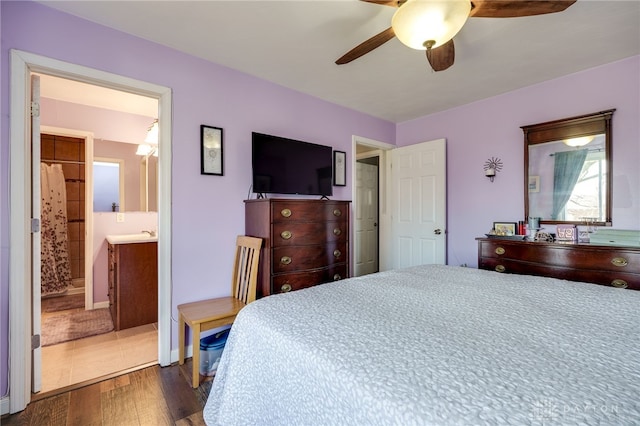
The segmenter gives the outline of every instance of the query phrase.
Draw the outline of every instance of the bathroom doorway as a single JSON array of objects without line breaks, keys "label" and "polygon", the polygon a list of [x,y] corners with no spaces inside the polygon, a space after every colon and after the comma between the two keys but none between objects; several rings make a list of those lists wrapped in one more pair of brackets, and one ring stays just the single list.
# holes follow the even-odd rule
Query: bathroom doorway
[{"label": "bathroom doorway", "polygon": [[[41,312],[42,376],[40,392],[45,395],[70,386],[157,363],[158,359],[157,322],[125,330],[115,330],[109,307],[105,235],[139,227],[157,232],[157,202],[153,211],[149,211],[148,196],[157,192],[157,184],[150,189],[141,187],[148,184],[149,162],[153,164],[152,176],[157,176],[157,137],[152,152],[136,155],[137,149],[153,126],[158,108],[158,101],[47,75],[40,75],[40,118],[41,124],[40,153],[42,193],[42,291]],[[49,200],[52,195],[65,197],[65,209],[60,209],[48,221],[46,207],[59,200]],[[45,231],[46,225],[56,229],[55,218],[59,219],[66,212],[65,234]],[[125,220],[117,222],[115,215],[121,212],[127,215]],[[56,271],[46,266],[53,264],[60,266]],[[114,126],[118,128],[118,133],[108,132]],[[111,167],[96,167],[97,162]],[[65,129],[68,125],[82,130]],[[115,193],[106,190],[115,187]]]},{"label": "bathroom doorway", "polygon": [[[163,366],[169,365],[171,358],[170,336],[171,332],[171,163],[171,90],[166,87],[18,50],[10,50],[11,64],[10,82],[14,95],[10,101],[9,127],[10,135],[10,208],[9,225],[11,229],[25,230],[10,234],[11,251],[9,258],[9,337],[12,343],[9,349],[10,386],[12,390],[9,410],[13,413],[25,408],[37,388],[34,383],[41,367],[39,355],[40,348],[30,349],[32,342],[37,344],[37,338],[32,338],[32,332],[39,323],[40,315],[40,286],[39,276],[36,284],[37,296],[34,290],[34,272],[30,265],[40,265],[39,260],[31,249],[32,241],[39,232],[30,232],[32,223],[31,216],[32,201],[24,194],[29,194],[32,182],[31,170],[40,167],[37,162],[34,167],[30,164],[32,143],[30,136],[32,127],[29,122],[30,100],[28,96],[32,87],[29,77],[31,73],[41,73],[71,79],[153,98],[159,102],[158,114],[159,126],[159,158],[158,189],[162,196],[158,201],[158,278],[158,363]],[[30,302],[37,298],[37,306]]]}]

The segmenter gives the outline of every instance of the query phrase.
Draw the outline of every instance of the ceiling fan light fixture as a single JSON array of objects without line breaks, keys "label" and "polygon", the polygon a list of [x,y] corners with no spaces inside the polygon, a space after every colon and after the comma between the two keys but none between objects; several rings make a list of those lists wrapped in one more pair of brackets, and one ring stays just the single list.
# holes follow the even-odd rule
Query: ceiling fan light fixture
[{"label": "ceiling fan light fixture", "polygon": [[563,140],[564,144],[571,147],[579,147],[584,146],[588,144],[593,141],[595,137],[593,136],[584,136],[582,137],[577,137]]},{"label": "ceiling fan light fixture", "polygon": [[416,50],[427,50],[427,48],[436,48],[450,40],[456,35],[465,23],[471,10],[471,2],[467,0],[408,0],[398,8],[392,19],[392,27],[397,38],[405,45]]}]

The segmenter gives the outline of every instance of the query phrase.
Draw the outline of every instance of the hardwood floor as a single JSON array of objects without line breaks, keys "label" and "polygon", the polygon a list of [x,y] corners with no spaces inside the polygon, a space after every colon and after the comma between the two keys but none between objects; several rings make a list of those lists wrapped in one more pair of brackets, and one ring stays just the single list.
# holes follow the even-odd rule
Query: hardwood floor
[{"label": "hardwood floor", "polygon": [[182,366],[174,365],[163,368],[156,366],[150,367],[33,402],[23,411],[10,416],[3,416],[0,422],[3,426],[12,425],[46,425],[53,426],[80,425],[84,426],[95,425],[111,426],[156,425],[198,426],[205,425],[202,415],[202,411],[210,390],[211,380],[205,381],[196,390],[190,387],[191,359]]}]

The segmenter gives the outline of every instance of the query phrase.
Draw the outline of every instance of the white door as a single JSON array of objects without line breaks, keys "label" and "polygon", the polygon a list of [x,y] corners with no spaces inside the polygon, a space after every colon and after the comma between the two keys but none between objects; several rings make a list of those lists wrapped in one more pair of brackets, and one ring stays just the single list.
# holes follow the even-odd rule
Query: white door
[{"label": "white door", "polygon": [[425,264],[445,264],[446,257],[446,140],[441,139],[395,149],[392,151],[390,188],[389,195],[391,199],[391,257],[393,268],[399,268]]},{"label": "white door", "polygon": [[359,276],[373,273],[378,271],[378,249],[379,241],[378,226],[379,220],[378,209],[378,196],[379,166],[374,164],[369,164],[361,161],[357,161],[356,166],[356,197],[357,195],[355,224],[356,229],[355,266],[355,276]]},{"label": "white door", "polygon": [[39,116],[40,84],[40,78],[36,75],[31,75],[31,124],[32,176],[31,181],[32,207],[31,216],[38,224],[36,229],[32,224],[32,331],[31,335],[36,337],[32,341],[32,392],[36,393],[41,390],[41,349],[39,340],[41,332],[41,235],[39,231],[41,215],[40,164],[40,120]]}]

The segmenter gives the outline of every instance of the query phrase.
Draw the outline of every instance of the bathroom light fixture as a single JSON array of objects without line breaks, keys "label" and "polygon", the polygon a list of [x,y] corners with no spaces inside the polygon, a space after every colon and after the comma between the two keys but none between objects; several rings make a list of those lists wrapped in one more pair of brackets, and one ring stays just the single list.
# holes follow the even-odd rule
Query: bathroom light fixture
[{"label": "bathroom light fixture", "polygon": [[421,0],[408,0],[399,7],[392,18],[392,27],[396,37],[405,45],[416,50],[425,50],[439,47],[453,38],[459,31],[465,23],[471,10],[471,2],[467,0],[435,0],[431,1]]},{"label": "bathroom light fixture", "polygon": [[147,133],[145,140],[146,143],[157,145],[158,143],[158,134],[159,132],[158,119],[155,119],[151,126],[148,128]]},{"label": "bathroom light fixture", "polygon": [[153,154],[153,152],[157,149],[149,144],[139,144],[137,148],[136,155],[146,156],[149,155]]},{"label": "bathroom light fixture", "polygon": [[153,155],[157,157],[158,155],[158,136],[159,130],[158,125],[158,121],[156,118],[148,129],[147,134],[144,141],[144,144],[139,144],[137,148],[136,155],[147,156]]},{"label": "bathroom light fixture", "polygon": [[595,136],[592,135],[590,136],[577,137],[563,140],[563,143],[568,146],[573,147],[580,147],[588,144],[594,140]]},{"label": "bathroom light fixture", "polygon": [[489,178],[492,183],[498,171],[502,170],[502,163],[500,159],[492,157],[485,162],[484,168],[485,172],[485,176]]}]

